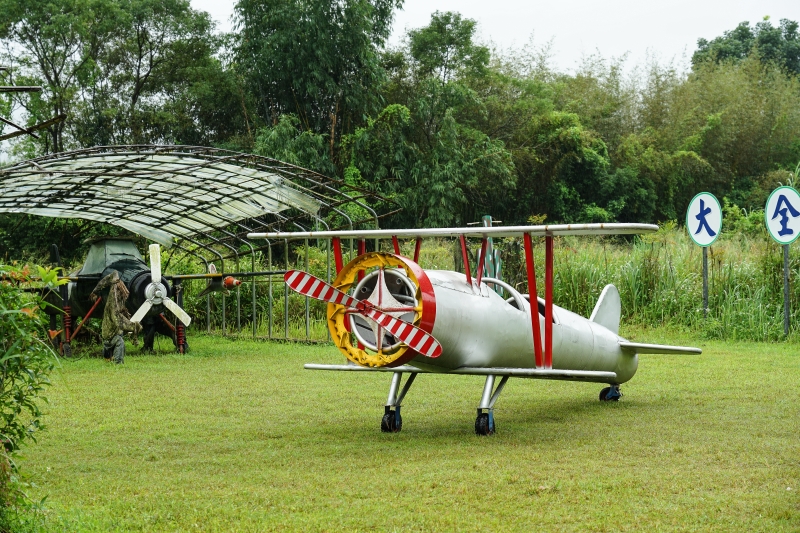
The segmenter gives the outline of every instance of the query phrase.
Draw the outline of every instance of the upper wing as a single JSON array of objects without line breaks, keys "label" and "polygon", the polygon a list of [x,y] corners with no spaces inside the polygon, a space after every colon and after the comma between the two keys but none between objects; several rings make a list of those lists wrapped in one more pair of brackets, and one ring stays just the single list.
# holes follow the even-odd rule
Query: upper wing
[{"label": "upper wing", "polygon": [[620,347],[625,351],[632,352],[639,354],[701,354],[702,352],[701,348],[677,346],[639,343],[627,342],[619,342]]},{"label": "upper wing", "polygon": [[519,237],[527,233],[533,236],[596,235],[629,234],[637,234],[653,232],[658,230],[658,226],[651,224],[617,223],[605,224],[575,224],[551,225],[495,227],[483,227],[408,229],[355,230],[305,232],[288,232],[248,233],[247,238],[252,239],[310,239],[335,238],[389,238],[394,237],[405,238],[452,237],[466,236],[483,237]]},{"label": "upper wing", "polygon": [[[537,379],[598,382],[603,383],[611,383],[617,380],[615,372],[548,369],[488,367],[490,368],[462,367],[454,370],[445,370],[440,373],[447,374],[508,376]],[[421,369],[408,365],[397,367],[367,367],[349,364],[340,365],[306,364],[303,368],[314,370],[345,371],[388,372],[431,373],[430,371]]]}]

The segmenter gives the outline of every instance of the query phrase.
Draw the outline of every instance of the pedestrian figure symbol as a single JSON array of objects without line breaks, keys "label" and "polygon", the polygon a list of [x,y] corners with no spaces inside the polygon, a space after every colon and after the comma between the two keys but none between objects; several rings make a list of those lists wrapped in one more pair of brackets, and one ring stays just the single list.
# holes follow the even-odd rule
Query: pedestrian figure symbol
[{"label": "pedestrian figure symbol", "polygon": [[699,222],[697,230],[695,233],[695,235],[699,234],[704,227],[705,227],[707,233],[712,237],[716,236],[716,232],[710,227],[706,218],[712,211],[711,207],[706,207],[703,199],[701,198],[699,201],[700,205],[700,209],[699,213],[695,217]]},{"label": "pedestrian figure symbol", "polygon": [[774,219],[780,215],[780,221],[781,228],[778,232],[779,237],[780,236],[792,235],[795,231],[787,226],[789,219],[787,212],[794,218],[800,216],[800,212],[790,203],[784,194],[780,194],[778,201],[773,214],[771,218]]}]

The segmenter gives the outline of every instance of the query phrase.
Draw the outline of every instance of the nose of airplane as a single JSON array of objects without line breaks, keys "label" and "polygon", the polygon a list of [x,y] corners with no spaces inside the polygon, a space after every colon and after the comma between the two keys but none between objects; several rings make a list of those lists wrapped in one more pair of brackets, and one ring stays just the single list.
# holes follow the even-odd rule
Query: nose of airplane
[{"label": "nose of airplane", "polygon": [[[350,292],[356,300],[367,302],[372,307],[398,320],[412,324],[428,334],[432,332],[436,309],[433,288],[424,270],[412,260],[399,255],[381,252],[371,252],[359,256],[343,267],[332,284],[344,292]],[[378,367],[394,367],[407,363],[420,354],[368,317],[354,313],[345,306],[332,303],[327,307],[328,325],[334,343],[350,361],[363,366]]]},{"label": "nose of airplane", "polygon": [[230,289],[237,286],[241,285],[242,282],[232,276],[226,276],[223,281],[224,288],[226,289]]}]

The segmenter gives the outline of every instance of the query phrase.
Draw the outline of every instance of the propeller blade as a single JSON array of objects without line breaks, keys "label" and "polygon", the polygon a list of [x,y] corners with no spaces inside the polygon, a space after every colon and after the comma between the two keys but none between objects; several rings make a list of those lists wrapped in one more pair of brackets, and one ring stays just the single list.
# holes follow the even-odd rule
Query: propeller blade
[{"label": "propeller blade", "polygon": [[160,246],[157,244],[151,244],[149,247],[150,263],[151,275],[151,279],[153,283],[159,283],[161,280],[161,265]]},{"label": "propeller blade", "polygon": [[286,273],[284,278],[289,287],[301,294],[312,298],[357,309],[366,316],[375,321],[398,339],[422,355],[434,358],[441,355],[442,347],[435,338],[412,324],[395,318],[379,310],[369,307],[363,310],[363,303],[338,290],[324,281],[303,271],[291,270]]},{"label": "propeller blade", "polygon": [[409,323],[393,317],[375,309],[367,309],[362,313],[376,322],[399,340],[407,345],[414,350],[423,355],[431,358],[435,358],[440,356],[442,352],[441,346],[435,338],[421,329]]},{"label": "propeller blade", "polygon": [[305,296],[326,302],[344,305],[348,307],[357,308],[358,300],[342,292],[318,278],[305,272],[297,270],[289,270],[284,277],[286,284],[295,291]]},{"label": "propeller blade", "polygon": [[152,307],[152,303],[148,300],[145,301],[131,318],[130,321],[136,323],[140,323],[147,313]]},{"label": "propeller blade", "polygon": [[191,322],[191,317],[176,303],[172,300],[168,298],[163,298],[162,304],[174,314],[184,325],[188,327]]}]

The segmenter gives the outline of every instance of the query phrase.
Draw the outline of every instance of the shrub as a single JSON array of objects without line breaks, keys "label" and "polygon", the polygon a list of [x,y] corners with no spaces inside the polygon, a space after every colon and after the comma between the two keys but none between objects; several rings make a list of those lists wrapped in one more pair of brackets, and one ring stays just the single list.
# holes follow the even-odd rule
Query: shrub
[{"label": "shrub", "polygon": [[[0,265],[0,443],[0,531],[18,530],[26,521],[24,511],[32,507],[20,489],[15,465],[11,455],[27,441],[35,441],[37,432],[42,429],[40,404],[47,399],[41,395],[49,382],[48,376],[57,359],[47,339],[39,311],[46,304],[38,293],[24,291],[21,285],[29,286],[32,279],[27,268],[21,269]],[[58,284],[55,271],[38,269],[46,290],[54,288]]]}]

